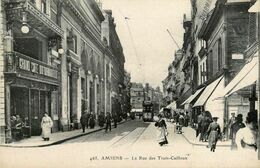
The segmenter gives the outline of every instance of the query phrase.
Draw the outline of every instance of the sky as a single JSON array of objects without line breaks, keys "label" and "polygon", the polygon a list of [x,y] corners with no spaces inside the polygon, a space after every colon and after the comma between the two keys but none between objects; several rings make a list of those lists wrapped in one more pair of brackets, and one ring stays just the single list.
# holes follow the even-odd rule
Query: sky
[{"label": "sky", "polygon": [[[177,42],[180,48],[183,42],[183,35],[184,31],[182,22],[184,13],[189,17],[191,12],[190,5],[190,0],[102,0],[102,9],[111,9],[116,25],[116,29],[122,45],[126,61],[125,68],[131,75],[131,81],[134,82],[149,83],[152,87],[162,86],[162,80],[166,78],[169,64],[174,60],[174,52],[179,49],[171,38],[167,31],[168,28]],[[126,17],[130,19],[125,19]]]}]

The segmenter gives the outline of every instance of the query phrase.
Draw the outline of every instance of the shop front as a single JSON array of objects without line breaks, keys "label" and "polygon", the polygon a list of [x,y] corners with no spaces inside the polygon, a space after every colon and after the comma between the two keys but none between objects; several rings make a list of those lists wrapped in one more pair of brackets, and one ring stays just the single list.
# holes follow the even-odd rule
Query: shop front
[{"label": "shop front", "polygon": [[52,132],[59,131],[59,127],[58,98],[58,89],[59,85],[58,80],[58,70],[42,62],[40,62],[20,53],[12,52],[7,54],[6,61],[8,62],[5,75],[6,81],[6,85],[5,89],[6,93],[6,119],[7,117],[6,125],[10,128],[9,133],[9,137],[7,136],[9,142],[13,140],[18,140],[25,137],[36,136],[41,135],[41,120],[45,112],[49,114],[53,120],[54,124]]},{"label": "shop front", "polygon": [[223,91],[224,85],[224,76],[222,75],[205,87],[205,88],[195,103],[194,102],[193,109],[196,111],[208,111],[211,113],[212,117],[219,117],[218,123],[219,122],[222,129],[223,127],[223,123],[224,105],[225,105],[223,101],[215,101],[214,102],[215,98],[214,94],[218,94],[221,90],[221,87]]}]

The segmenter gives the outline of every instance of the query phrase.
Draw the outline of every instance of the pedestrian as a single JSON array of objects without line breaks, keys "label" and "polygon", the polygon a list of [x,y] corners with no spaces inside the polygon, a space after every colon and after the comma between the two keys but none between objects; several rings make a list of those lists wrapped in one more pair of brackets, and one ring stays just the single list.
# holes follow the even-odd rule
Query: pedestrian
[{"label": "pedestrian", "polygon": [[88,122],[88,114],[84,112],[81,117],[80,120],[81,125],[82,127],[83,133],[85,133],[85,129]]},{"label": "pedestrian", "polygon": [[98,123],[100,127],[103,127],[105,122],[105,119],[104,112],[101,112],[98,116]]},{"label": "pedestrian", "polygon": [[118,117],[116,113],[113,115],[114,124],[114,128],[118,128],[117,127],[118,118],[116,117]]},{"label": "pedestrian", "polygon": [[184,125],[186,128],[189,124],[189,115],[187,111],[186,112],[186,113],[184,117]]},{"label": "pedestrian", "polygon": [[199,137],[199,141],[201,141],[201,134],[202,130],[201,132],[202,128],[202,125],[201,127],[202,123],[203,113],[202,111],[198,116],[197,118],[197,122],[196,137],[200,136]]},{"label": "pedestrian", "polygon": [[159,118],[157,122],[156,121],[155,125],[158,129],[159,133],[158,137],[159,145],[162,146],[166,144],[168,144],[167,136],[168,134],[167,130],[167,126],[165,120],[163,119],[161,114],[159,114],[158,117]]},{"label": "pedestrian", "polygon": [[200,138],[202,142],[206,142],[208,138],[208,134],[207,131],[209,126],[212,121],[210,112],[209,111],[205,111],[203,114],[202,120],[201,123],[201,136]]},{"label": "pedestrian", "polygon": [[236,140],[235,140],[237,145],[237,149],[240,150],[245,149],[249,149],[246,151],[251,151],[255,152],[257,149],[257,134],[258,130],[257,123],[258,119],[257,118],[257,111],[250,111],[252,112],[248,112],[246,119],[246,127],[239,129],[237,133],[236,134]]},{"label": "pedestrian", "polygon": [[95,118],[93,114],[90,114],[88,121],[88,126],[89,124],[90,129],[94,129],[95,125]]},{"label": "pedestrian", "polygon": [[184,126],[184,122],[185,122],[183,114],[181,113],[179,117],[178,128],[178,132],[176,133],[181,134],[182,134],[182,127]]},{"label": "pedestrian", "polygon": [[210,124],[208,128],[207,133],[209,134],[208,141],[209,146],[208,144],[208,146],[212,152],[215,152],[217,142],[221,132],[220,127],[221,126],[217,123],[218,117],[213,117],[213,122],[211,123]]},{"label": "pedestrian", "polygon": [[49,141],[51,132],[51,129],[53,125],[53,121],[52,120],[48,115],[47,113],[44,113],[44,115],[41,122],[42,133],[42,137],[44,140],[45,141]]},{"label": "pedestrian", "polygon": [[105,119],[106,124],[105,131],[106,133],[108,129],[111,131],[111,116],[109,112],[108,112]]},{"label": "pedestrian", "polygon": [[91,115],[91,113],[88,113],[87,109],[85,112],[87,114],[86,117],[87,122],[86,125],[87,130],[89,126],[89,119]]},{"label": "pedestrian", "polygon": [[245,124],[243,122],[243,116],[242,114],[238,114],[236,118],[236,121],[233,125],[232,123],[230,131],[231,137],[231,150],[237,149],[237,145],[235,141],[237,131],[240,129],[245,127]]},{"label": "pedestrian", "polygon": [[231,128],[231,127],[236,121],[235,113],[231,113],[231,117],[228,122],[228,134],[226,135],[229,135],[229,139],[232,139]]}]

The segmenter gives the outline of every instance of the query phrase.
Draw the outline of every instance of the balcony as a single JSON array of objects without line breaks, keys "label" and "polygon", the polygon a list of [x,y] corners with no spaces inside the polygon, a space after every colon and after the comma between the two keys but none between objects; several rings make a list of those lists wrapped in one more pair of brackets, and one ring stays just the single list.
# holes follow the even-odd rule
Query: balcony
[{"label": "balcony", "polygon": [[70,61],[76,64],[77,65],[81,65],[80,59],[78,54],[77,54],[71,50],[67,50],[67,55],[68,61]]},{"label": "balcony", "polygon": [[58,80],[58,73],[59,75],[58,69],[46,64],[46,63],[40,61],[32,58],[23,54],[16,52],[11,52],[6,54],[6,65],[5,74],[8,75],[14,75],[17,77],[23,78],[35,81],[52,84],[55,85],[59,85]]},{"label": "balcony", "polygon": [[26,12],[27,14],[27,22],[29,26],[37,30],[42,33],[48,37],[53,37],[58,36],[63,37],[64,31],[54,22],[44,13],[43,13],[38,9],[36,7],[30,0],[14,0],[6,4],[6,13],[8,21],[11,22],[22,23],[22,12]]}]

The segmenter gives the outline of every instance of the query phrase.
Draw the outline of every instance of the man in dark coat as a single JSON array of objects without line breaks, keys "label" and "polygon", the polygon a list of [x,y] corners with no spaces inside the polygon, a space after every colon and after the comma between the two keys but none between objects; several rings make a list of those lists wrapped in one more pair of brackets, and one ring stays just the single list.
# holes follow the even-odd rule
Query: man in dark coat
[{"label": "man in dark coat", "polygon": [[243,116],[242,114],[238,114],[236,118],[236,122],[235,123],[231,125],[230,133],[231,137],[231,150],[237,149],[237,145],[235,141],[237,131],[242,128],[246,127],[244,123],[243,122]]},{"label": "man in dark coat", "polygon": [[82,128],[84,134],[85,130],[85,129],[88,123],[88,114],[87,113],[83,113],[80,119],[80,121]]},{"label": "man in dark coat", "polygon": [[[197,124],[196,137],[200,134],[201,134],[202,126],[202,124],[203,112],[202,112],[198,115],[197,120]],[[200,136],[200,140],[201,142],[201,138]]]},{"label": "man in dark coat", "polygon": [[105,120],[106,123],[105,132],[107,132],[108,128],[111,132],[111,117],[110,113],[107,113]]},{"label": "man in dark coat", "polygon": [[113,116],[114,124],[114,128],[117,128],[117,124],[118,120],[117,118],[117,114],[115,113]]}]

